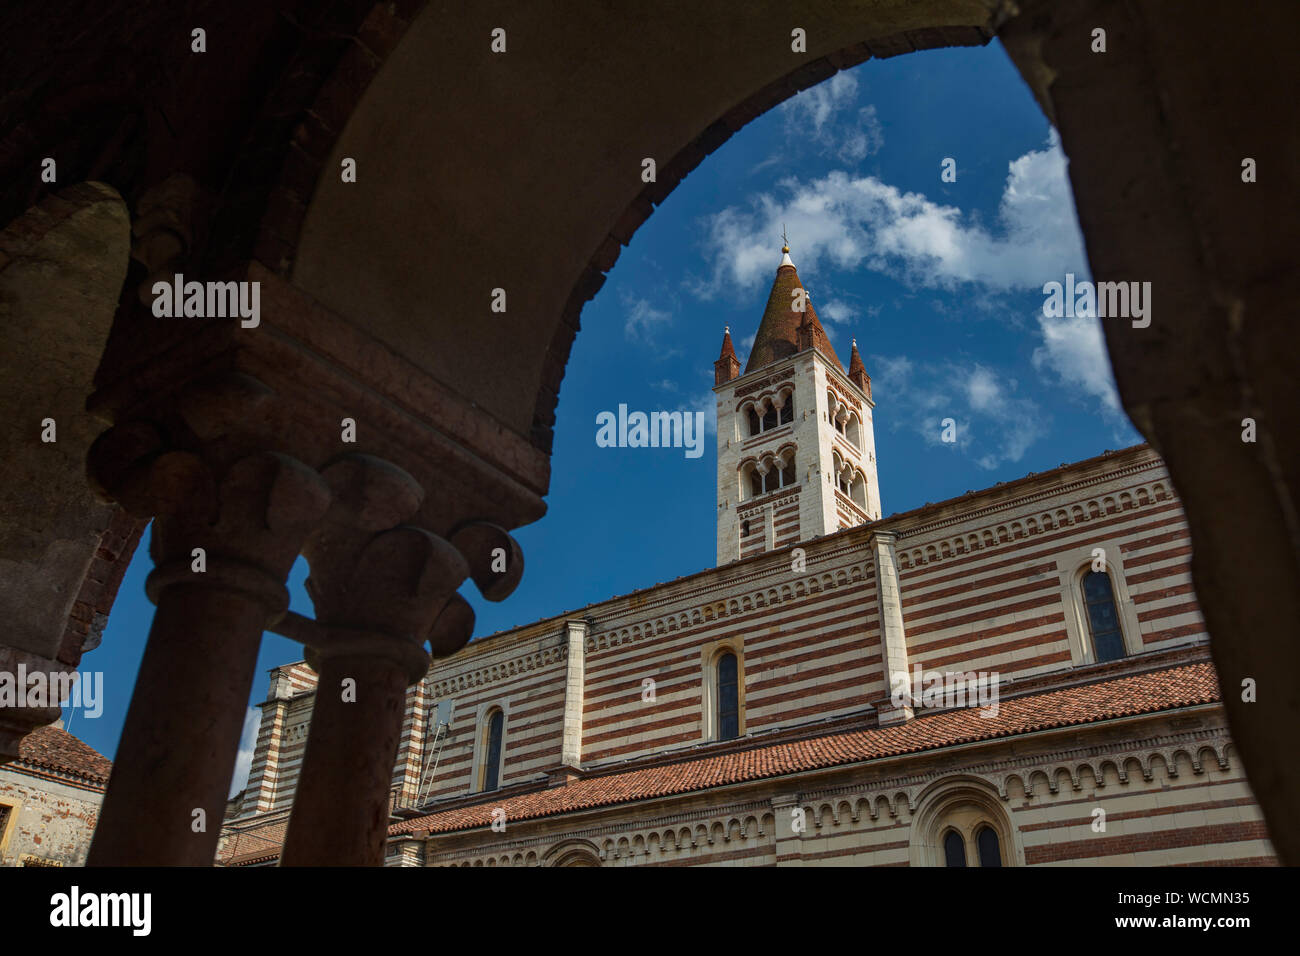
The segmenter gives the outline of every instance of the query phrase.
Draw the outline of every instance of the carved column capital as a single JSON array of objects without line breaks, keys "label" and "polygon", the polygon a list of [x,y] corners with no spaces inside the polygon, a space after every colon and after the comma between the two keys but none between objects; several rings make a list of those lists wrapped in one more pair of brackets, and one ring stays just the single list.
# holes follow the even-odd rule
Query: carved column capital
[{"label": "carved column capital", "polygon": [[430,659],[422,647],[447,601],[471,570],[455,547],[426,530],[402,523],[417,512],[425,495],[415,479],[396,465],[370,455],[350,454],[334,460],[321,471],[333,494],[333,503],[319,527],[310,536],[303,549],[312,569],[305,586],[314,604],[318,631],[306,660],[319,671],[324,657],[374,656],[388,658],[400,666],[411,684],[423,677]]},{"label": "carved column capital", "polygon": [[107,430],[93,445],[90,454],[90,478],[102,494],[120,502],[131,514],[156,517],[150,548],[155,567],[146,584],[148,597],[157,604],[163,591],[175,585],[217,587],[255,595],[268,608],[268,624],[278,620],[289,605],[284,581],[309,530],[324,517],[331,498],[329,487],[313,469],[286,455],[273,452],[254,453],[220,469],[196,453],[168,448],[157,428],[146,422],[131,422]]}]

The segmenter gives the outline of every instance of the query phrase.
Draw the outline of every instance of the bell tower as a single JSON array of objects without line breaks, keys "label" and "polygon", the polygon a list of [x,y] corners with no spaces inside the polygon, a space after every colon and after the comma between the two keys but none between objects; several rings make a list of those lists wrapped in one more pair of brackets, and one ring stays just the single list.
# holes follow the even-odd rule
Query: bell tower
[{"label": "bell tower", "polygon": [[780,548],[880,518],[870,383],[854,339],[847,375],[835,353],[790,257],[788,245],[782,247],[782,257],[743,373],[727,328],[715,369],[718,432],[717,551],[719,565]]}]

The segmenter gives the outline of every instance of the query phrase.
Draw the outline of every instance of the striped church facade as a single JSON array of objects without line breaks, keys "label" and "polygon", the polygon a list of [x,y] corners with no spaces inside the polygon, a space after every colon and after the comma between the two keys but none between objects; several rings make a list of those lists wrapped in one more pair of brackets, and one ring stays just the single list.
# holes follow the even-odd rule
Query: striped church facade
[{"label": "striped church facade", "polygon": [[[801,541],[784,531],[785,489],[773,499],[773,546],[741,547],[736,561],[479,640],[440,662],[408,693],[406,722],[393,774],[389,861],[392,865],[1269,865],[1276,860],[1228,731],[1192,583],[1187,523],[1163,465],[1152,449],[1138,446],[888,517]],[[273,673],[247,789],[229,805],[219,860],[232,866],[275,862],[289,811],[316,690],[311,669],[299,662]],[[996,683],[995,705],[969,706],[920,692],[954,677]],[[1098,568],[1109,586],[1105,651],[1094,619]],[[437,729],[438,704],[451,719]]]}]

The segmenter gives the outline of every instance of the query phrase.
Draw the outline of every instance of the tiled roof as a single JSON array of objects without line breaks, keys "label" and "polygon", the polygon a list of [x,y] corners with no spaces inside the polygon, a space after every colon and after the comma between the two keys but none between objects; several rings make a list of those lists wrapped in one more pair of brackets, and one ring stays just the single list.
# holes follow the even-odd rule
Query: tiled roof
[{"label": "tiled roof", "polygon": [[486,803],[450,809],[403,821],[390,827],[390,836],[416,831],[449,832],[491,825],[493,809],[504,809],[507,820],[517,821],[675,794],[1021,734],[1219,701],[1217,678],[1210,662],[1200,662],[1000,701],[998,716],[985,719],[974,709],[958,709],[916,718],[901,725],[843,732],[585,778],[569,784]]},{"label": "tiled roof", "polygon": [[268,824],[235,831],[229,835],[218,855],[218,861],[228,866],[240,866],[274,858],[278,855],[287,831],[287,819],[280,819]]},{"label": "tiled roof", "polygon": [[36,729],[22,739],[19,745],[18,763],[25,764],[35,768],[75,775],[90,783],[106,785],[113,765],[110,761],[82,741],[63,730],[52,726],[45,726]]}]

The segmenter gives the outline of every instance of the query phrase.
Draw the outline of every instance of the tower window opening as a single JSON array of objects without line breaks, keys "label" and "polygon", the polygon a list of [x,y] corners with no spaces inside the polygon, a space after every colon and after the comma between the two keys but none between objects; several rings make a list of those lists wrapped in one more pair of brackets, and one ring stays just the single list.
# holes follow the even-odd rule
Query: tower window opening
[{"label": "tower window opening", "polygon": [[778,423],[778,415],[775,406],[769,406],[764,414],[762,421],[762,430],[766,431],[776,427]]},{"label": "tower window opening", "polygon": [[794,412],[793,393],[787,395],[785,403],[780,411],[779,421],[782,425],[793,421]]}]

